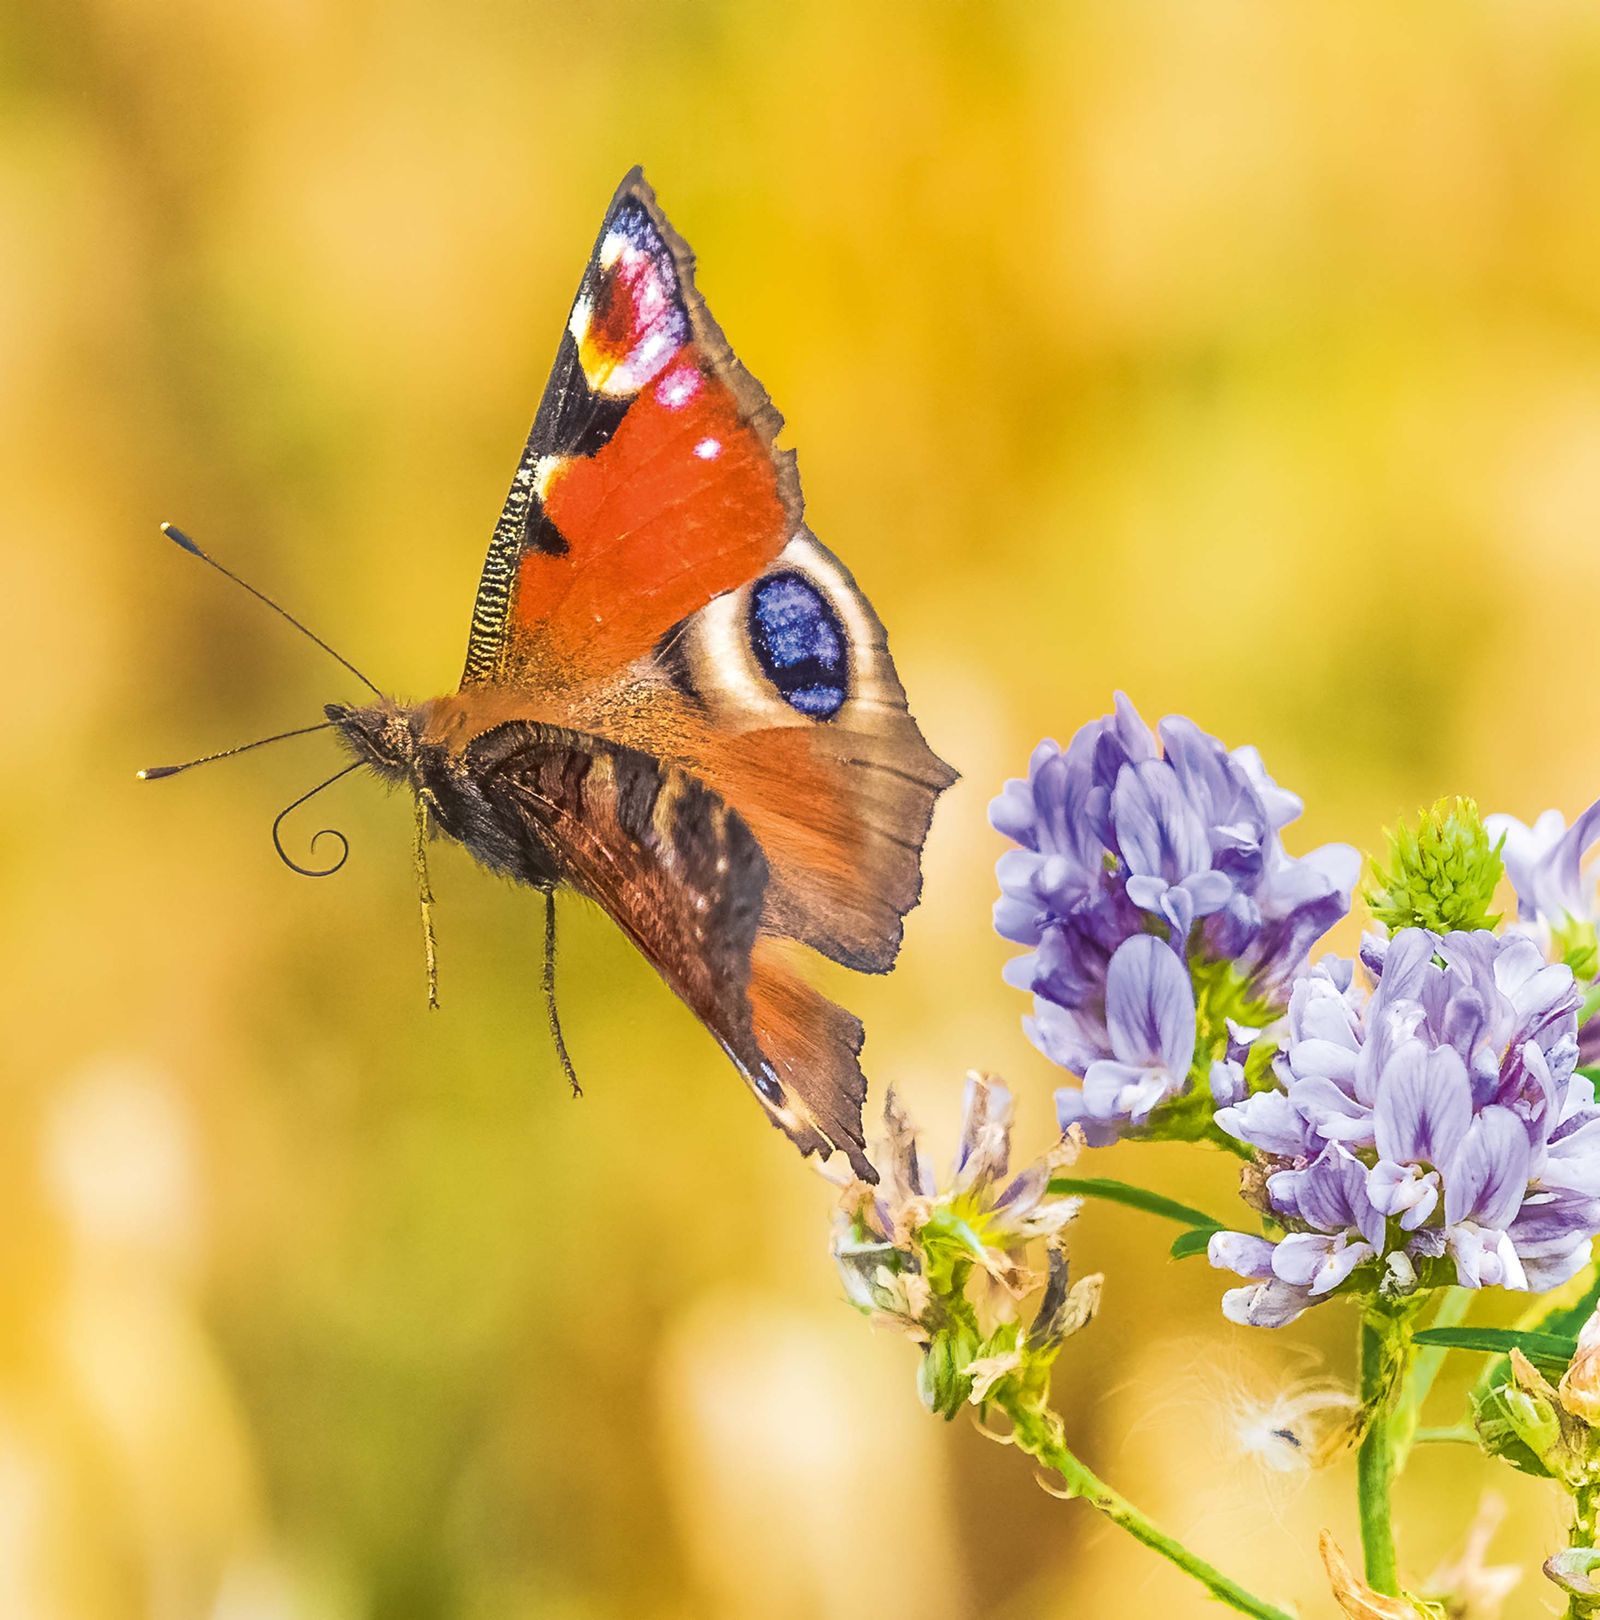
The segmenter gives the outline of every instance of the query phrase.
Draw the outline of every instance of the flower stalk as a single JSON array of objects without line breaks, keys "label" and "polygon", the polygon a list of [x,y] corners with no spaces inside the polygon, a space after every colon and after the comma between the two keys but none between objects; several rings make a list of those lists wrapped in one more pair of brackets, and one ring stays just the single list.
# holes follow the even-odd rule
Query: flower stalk
[{"label": "flower stalk", "polygon": [[1031,1405],[1018,1395],[998,1389],[992,1402],[1006,1412],[1012,1423],[1011,1443],[1062,1478],[1068,1495],[1079,1499],[1201,1584],[1215,1598],[1237,1612],[1264,1620],[1293,1620],[1286,1611],[1254,1595],[1159,1528],[1135,1506],[1093,1472],[1067,1445],[1060,1419],[1047,1408]]},{"label": "flower stalk", "polygon": [[1403,1383],[1410,1342],[1408,1316],[1375,1301],[1363,1314],[1359,1332],[1359,1383],[1366,1426],[1358,1454],[1358,1504],[1366,1583],[1382,1595],[1398,1596],[1400,1590],[1392,1521],[1392,1490],[1395,1473],[1395,1422],[1397,1399]]},{"label": "flower stalk", "polygon": [[[1573,1492],[1573,1513],[1567,1544],[1581,1554],[1591,1552],[1596,1543],[1597,1518],[1600,1514],[1600,1482],[1579,1485]],[[1600,1597],[1574,1590],[1569,1592],[1565,1620],[1589,1620],[1600,1608]]]}]

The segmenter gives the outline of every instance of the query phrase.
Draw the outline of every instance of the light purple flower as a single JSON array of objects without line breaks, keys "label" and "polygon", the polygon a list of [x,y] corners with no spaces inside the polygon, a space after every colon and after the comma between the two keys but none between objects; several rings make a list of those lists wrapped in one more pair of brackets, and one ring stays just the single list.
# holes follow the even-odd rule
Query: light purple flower
[{"label": "light purple flower", "polygon": [[[1489,837],[1502,840],[1501,856],[1518,898],[1518,929],[1536,940],[1551,959],[1579,962],[1584,935],[1591,949],[1588,965],[1579,970],[1589,974],[1597,964],[1591,948],[1600,942],[1600,895],[1596,881],[1600,874],[1600,858],[1584,866],[1584,856],[1600,839],[1600,804],[1599,800],[1582,813],[1569,829],[1559,810],[1546,810],[1531,827],[1505,813],[1484,818]],[[1600,1013],[1593,1014],[1580,1030],[1581,1062],[1589,1066],[1600,1062]],[[1581,951],[1567,954],[1575,944]]]},{"label": "light purple flower", "polygon": [[1226,1069],[1220,1030],[1196,1062],[1194,970],[1232,963],[1242,995],[1271,1014],[1283,1005],[1289,983],[1317,939],[1347,912],[1360,861],[1349,846],[1329,845],[1302,859],[1287,855],[1279,831],[1300,813],[1300,801],[1274,784],[1254,749],[1228,750],[1185,718],[1169,717],[1154,736],[1120,693],[1113,714],[1081,728],[1066,750],[1047,740],[1034,749],[1027,779],[1010,781],[991,805],[991,823],[1017,846],[999,858],[995,929],[1030,950],[1007,965],[1006,981],[1034,996],[1034,1011],[1023,1025],[1036,1047],[1084,1083],[1057,1096],[1063,1123],[1079,1122],[1091,1144],[1109,1142],[1124,1128],[1145,1126],[1154,1109],[1192,1091],[1195,1065],[1202,1090],[1209,1080],[1220,1102],[1243,1092],[1243,1069]]},{"label": "light purple flower", "polygon": [[1356,985],[1348,963],[1324,962],[1297,983],[1290,1000],[1287,1042],[1274,1067],[1281,1086],[1218,1109],[1217,1126],[1257,1148],[1267,1168],[1266,1198],[1287,1234],[1274,1244],[1223,1233],[1211,1245],[1212,1262],[1253,1280],[1225,1296],[1223,1309],[1233,1320],[1278,1326],[1367,1267],[1370,1283],[1405,1292],[1424,1276],[1468,1285],[1544,1290],[1583,1267],[1600,1224],[1600,1116],[1591,1082],[1575,1072],[1578,996],[1570,968],[1548,963],[1531,939],[1479,931],[1444,935],[1408,928],[1387,942],[1369,941],[1364,957],[1378,977],[1370,998]]},{"label": "light purple flower", "polygon": [[1531,827],[1506,814],[1485,816],[1484,826],[1491,839],[1502,840],[1501,857],[1517,895],[1519,919],[1556,928],[1568,917],[1593,923],[1598,917],[1594,866],[1584,869],[1583,858],[1590,846],[1600,841],[1600,800],[1581,814],[1570,829],[1558,809],[1546,810]]}]

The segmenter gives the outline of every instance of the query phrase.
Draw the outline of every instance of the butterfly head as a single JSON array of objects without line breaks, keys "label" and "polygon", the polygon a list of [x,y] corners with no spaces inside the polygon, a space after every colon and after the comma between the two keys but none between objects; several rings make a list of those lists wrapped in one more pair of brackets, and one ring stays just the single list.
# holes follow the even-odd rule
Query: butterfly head
[{"label": "butterfly head", "polygon": [[385,777],[395,780],[414,776],[420,741],[417,712],[385,698],[377,703],[360,707],[331,703],[324,706],[325,716],[338,730],[343,741],[362,763],[369,765]]}]

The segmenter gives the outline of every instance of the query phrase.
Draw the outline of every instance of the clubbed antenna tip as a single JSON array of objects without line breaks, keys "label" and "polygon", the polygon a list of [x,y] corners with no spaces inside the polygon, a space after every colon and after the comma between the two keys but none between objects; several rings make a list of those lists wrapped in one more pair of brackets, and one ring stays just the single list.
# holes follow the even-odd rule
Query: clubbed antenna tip
[{"label": "clubbed antenna tip", "polygon": [[205,555],[195,542],[181,530],[169,522],[161,522],[160,527],[161,532],[168,538],[190,553],[200,557]]}]

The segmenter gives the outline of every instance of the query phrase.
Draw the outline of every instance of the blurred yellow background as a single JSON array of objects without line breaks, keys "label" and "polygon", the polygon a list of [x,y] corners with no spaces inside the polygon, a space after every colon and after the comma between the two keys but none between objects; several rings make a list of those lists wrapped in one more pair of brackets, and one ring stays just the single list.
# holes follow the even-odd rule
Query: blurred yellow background
[{"label": "blurred yellow background", "polygon": [[[1150,719],[1181,709],[1232,744],[1252,741],[1310,807],[1291,844],[1374,841],[1384,823],[1449,790],[1525,816],[1600,794],[1594,667],[1600,516],[1600,18],[1587,3],[814,5],[25,0],[0,12],[0,636],[6,1113],[0,1136],[0,1615],[6,1620],[242,1620],[979,1617],[1216,1613],[1178,1575],[1034,1485],[1022,1460],[916,1406],[912,1352],[848,1313],[825,1254],[830,1193],[763,1121],[708,1038],[599,915],[565,907],[563,1011],[587,1096],[569,1102],[542,1025],[538,906],[442,846],[434,858],[445,1010],[425,1013],[405,804],[352,777],[296,826],[346,828],[354,854],[337,881],[302,882],[272,855],[270,817],[335,764],[326,738],[305,739],[155,788],[133,770],[313,719],[352,683],[311,647],[157,536],[173,518],[404,696],[455,684],[479,564],[606,198],[636,160],[697,252],[711,307],[789,419],[815,527],[876,600],[927,736],[965,775],[940,806],[899,972],[850,986],[874,1086],[899,1085],[945,1154],[968,1065],[1003,1071],[1021,1095],[1023,1149],[1046,1142],[1055,1074],[1020,1036],[1021,998],[1000,985],[986,800],[1045,732],[1065,736],[1125,686]],[[1082,1450],[1153,1514],[1244,1579],[1325,1615],[1316,1530],[1355,1543],[1350,1468],[1274,1483],[1232,1446],[1230,1404],[1351,1359],[1342,1305],[1273,1336],[1222,1322],[1219,1274],[1164,1259],[1168,1231],[1102,1206],[1078,1224],[1077,1264],[1109,1273],[1103,1315],[1064,1355],[1057,1391]],[[1399,1495],[1405,1566],[1420,1578],[1457,1544],[1490,1471],[1460,1449],[1419,1453]],[[1089,1164],[1229,1210],[1231,1166],[1195,1150],[1117,1148]],[[1502,1471],[1512,1514],[1495,1550],[1530,1568],[1508,1614],[1547,1612],[1536,1564],[1556,1539],[1555,1501]]]}]

